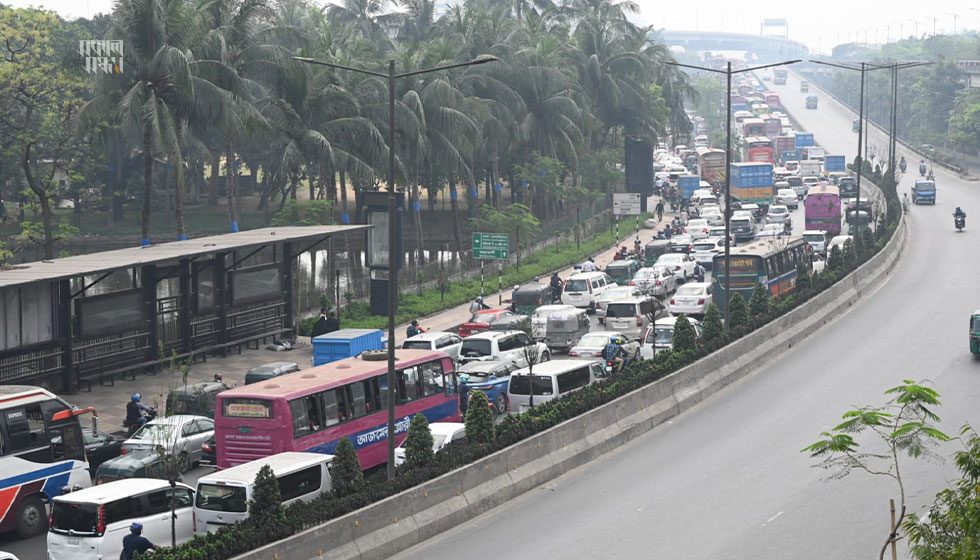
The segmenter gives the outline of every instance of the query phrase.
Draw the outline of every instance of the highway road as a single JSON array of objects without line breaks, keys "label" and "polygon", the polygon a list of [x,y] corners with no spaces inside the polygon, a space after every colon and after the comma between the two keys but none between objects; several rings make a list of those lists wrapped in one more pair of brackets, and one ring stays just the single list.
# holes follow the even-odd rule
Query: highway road
[{"label": "highway road", "polygon": [[[874,295],[776,361],[679,417],[608,455],[396,556],[401,560],[505,557],[510,559],[583,558],[760,559],[764,558],[843,559],[875,557],[888,529],[888,498],[898,496],[894,484],[860,473],[839,481],[829,481],[800,450],[837,421],[847,407],[882,403],[884,390],[906,378],[929,379],[943,396],[943,428],[954,434],[965,421],[980,426],[980,363],[974,362],[967,347],[967,317],[978,304],[976,285],[980,270],[977,256],[979,225],[956,234],[950,213],[957,204],[980,216],[980,187],[937,169],[938,205],[912,207],[910,245],[891,278]],[[855,154],[857,134],[850,132],[854,115],[820,94],[820,109],[805,111],[797,79],[793,76],[785,87],[776,87],[789,111],[832,153]],[[952,465],[907,461],[904,470],[911,509],[920,511],[956,472]],[[939,450],[947,456],[958,448],[952,442]],[[884,148],[885,140],[872,134],[872,142]],[[900,188],[907,189],[913,178],[907,175]],[[907,153],[911,170],[918,157]]]}]

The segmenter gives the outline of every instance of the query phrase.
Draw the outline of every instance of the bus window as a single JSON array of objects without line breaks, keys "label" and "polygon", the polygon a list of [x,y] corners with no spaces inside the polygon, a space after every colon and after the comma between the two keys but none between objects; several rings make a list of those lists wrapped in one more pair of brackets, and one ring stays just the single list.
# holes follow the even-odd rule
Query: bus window
[{"label": "bus window", "polygon": [[349,388],[352,399],[352,405],[353,417],[363,417],[366,413],[365,383],[361,382],[362,383],[353,383]]},{"label": "bus window", "polygon": [[442,392],[443,374],[441,361],[432,361],[419,365],[422,375],[422,384],[423,396],[429,396],[438,394]]},{"label": "bus window", "polygon": [[399,403],[403,404],[419,398],[419,373],[417,367],[413,366],[397,372],[397,387]]},{"label": "bus window", "polygon": [[322,416],[321,412],[319,399],[317,395],[310,396],[290,401],[290,407],[292,416],[294,436],[299,437],[313,433],[323,428],[321,421]]},{"label": "bus window", "polygon": [[9,440],[6,452],[15,453],[40,447],[48,448],[50,442],[47,438],[42,412],[39,403],[25,407],[7,410],[4,415],[6,422]]},{"label": "bus window", "polygon": [[382,410],[382,396],[379,384],[378,378],[373,378],[364,381],[363,383],[365,395],[365,410],[367,414]]},{"label": "bus window", "polygon": [[353,419],[353,411],[352,400],[348,392],[348,387],[340,387],[333,391],[336,397],[338,415],[337,417],[340,422],[344,422]]},{"label": "bus window", "polygon": [[67,459],[77,459],[81,460],[84,456],[84,444],[79,425],[69,425],[51,428],[47,431],[50,438],[53,460],[57,461]]}]

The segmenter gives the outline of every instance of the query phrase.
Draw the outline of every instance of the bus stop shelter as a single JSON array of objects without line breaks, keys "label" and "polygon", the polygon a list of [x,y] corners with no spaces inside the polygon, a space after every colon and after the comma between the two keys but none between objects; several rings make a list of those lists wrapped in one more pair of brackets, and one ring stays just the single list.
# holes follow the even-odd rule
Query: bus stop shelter
[{"label": "bus stop shelter", "polygon": [[96,382],[112,385],[117,377],[155,371],[161,364],[222,353],[229,348],[293,332],[295,322],[293,280],[297,256],[325,243],[332,236],[366,230],[367,225],[331,225],[274,227],[15,265],[0,271],[0,384],[38,385],[61,393],[73,393]]}]

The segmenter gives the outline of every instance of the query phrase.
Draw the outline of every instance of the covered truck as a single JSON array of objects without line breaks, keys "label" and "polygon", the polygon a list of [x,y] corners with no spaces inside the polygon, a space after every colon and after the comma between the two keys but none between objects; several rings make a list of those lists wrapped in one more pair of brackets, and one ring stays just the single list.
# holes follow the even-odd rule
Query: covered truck
[{"label": "covered truck", "polygon": [[677,185],[683,198],[689,200],[693,194],[700,186],[701,178],[697,175],[690,174],[686,175],[680,175],[677,180]]},{"label": "covered truck", "polygon": [[731,164],[730,170],[731,176],[731,195],[743,203],[748,202],[764,205],[770,204],[773,194],[773,165],[769,163],[742,162]]},{"label": "covered truck", "polygon": [[842,155],[826,155],[824,158],[824,169],[826,173],[837,172],[846,172],[846,156]]}]

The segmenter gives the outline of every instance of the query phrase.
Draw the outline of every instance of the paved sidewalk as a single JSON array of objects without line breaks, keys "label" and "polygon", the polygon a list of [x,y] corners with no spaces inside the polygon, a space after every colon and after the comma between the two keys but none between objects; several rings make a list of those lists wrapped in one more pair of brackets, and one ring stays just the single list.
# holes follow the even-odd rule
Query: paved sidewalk
[{"label": "paved sidewalk", "polygon": [[[182,385],[181,373],[165,367],[157,375],[137,374],[135,381],[117,380],[113,386],[102,387],[97,383],[93,384],[91,392],[82,392],[72,395],[62,395],[68,402],[81,407],[94,406],[99,413],[98,426],[101,431],[116,432],[122,430],[122,421],[125,417],[125,406],[134,392],[141,393],[143,402],[157,407],[161,414],[164,412],[166,397],[170,390]],[[224,358],[209,356],[206,362],[199,361],[191,364],[187,377],[187,383],[211,381],[216,373],[221,374],[225,383],[243,386],[245,371],[257,365],[278,361],[293,361],[303,368],[311,366],[312,350],[308,338],[302,337],[296,349],[282,352],[263,349],[256,350],[243,348],[241,354],[234,351]],[[470,318],[469,302],[427,317],[419,317],[420,324],[429,331],[452,330]],[[629,228],[616,246],[626,245],[631,248],[633,239],[638,235],[644,244],[650,241],[655,234],[655,230],[641,228],[638,234],[634,231],[634,220],[624,218],[620,223],[620,228]],[[512,287],[501,292],[491,292],[484,296],[487,304],[493,307],[502,299],[505,303],[511,298]],[[611,247],[595,255],[596,264],[601,268],[612,261],[616,247]],[[408,324],[403,324],[396,327],[396,344],[404,340]],[[565,279],[575,271],[572,266],[558,272]],[[659,198],[654,196],[648,199],[649,208],[654,208]],[[672,215],[668,209],[664,216],[664,223],[669,223]]]}]

